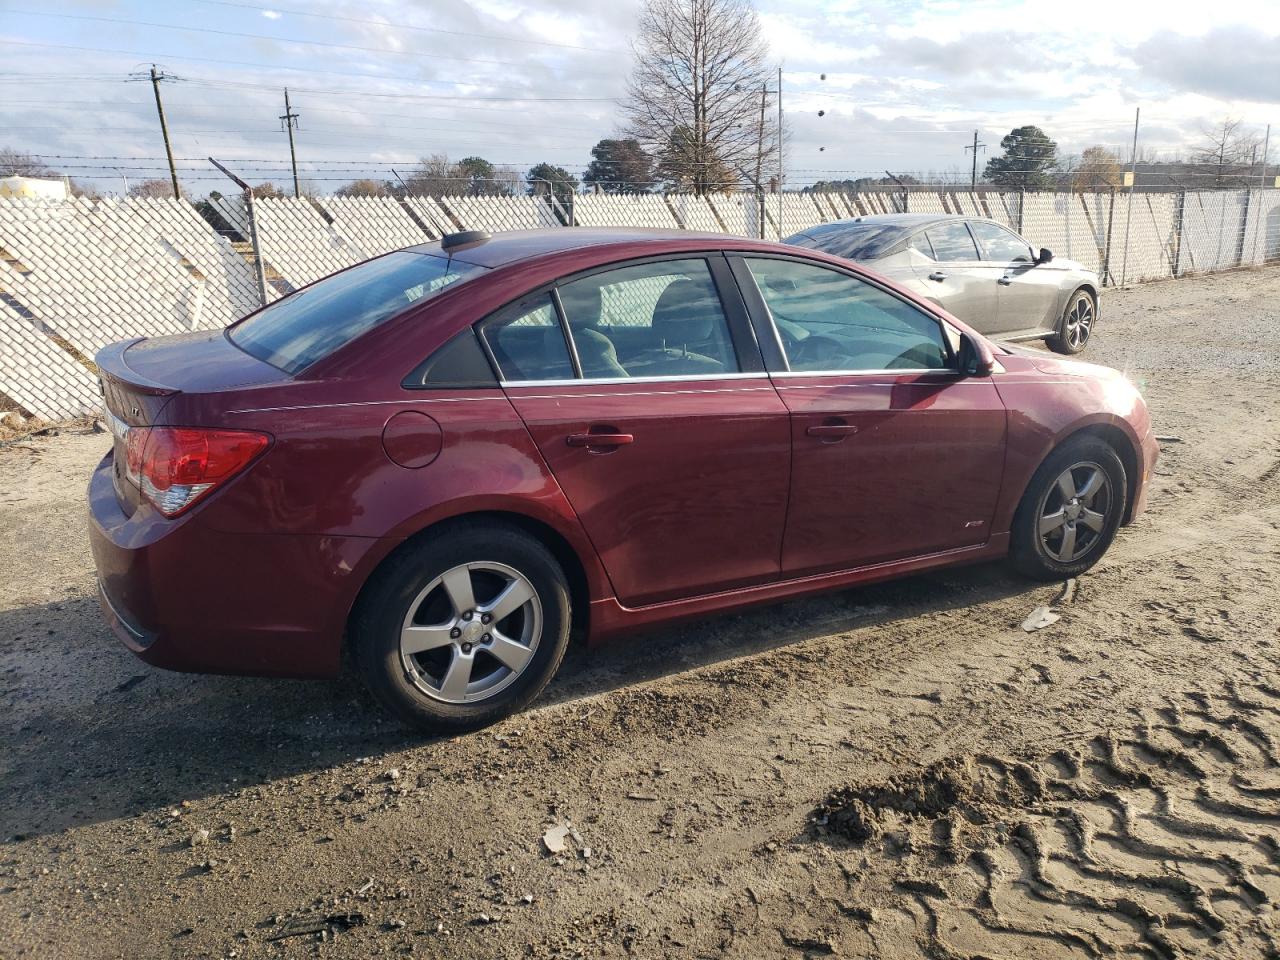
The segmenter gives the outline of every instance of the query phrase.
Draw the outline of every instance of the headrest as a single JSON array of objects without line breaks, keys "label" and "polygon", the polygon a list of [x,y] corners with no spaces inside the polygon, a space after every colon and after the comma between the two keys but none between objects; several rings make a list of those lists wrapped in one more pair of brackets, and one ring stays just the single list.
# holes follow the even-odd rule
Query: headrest
[{"label": "headrest", "polygon": [[567,321],[571,329],[593,328],[600,325],[603,304],[600,286],[587,279],[567,285],[559,289],[559,293]]},{"label": "headrest", "polygon": [[723,317],[717,294],[709,282],[698,282],[689,278],[681,278],[669,284],[658,299],[653,312],[653,329],[671,346],[703,342],[712,338],[715,325]]}]

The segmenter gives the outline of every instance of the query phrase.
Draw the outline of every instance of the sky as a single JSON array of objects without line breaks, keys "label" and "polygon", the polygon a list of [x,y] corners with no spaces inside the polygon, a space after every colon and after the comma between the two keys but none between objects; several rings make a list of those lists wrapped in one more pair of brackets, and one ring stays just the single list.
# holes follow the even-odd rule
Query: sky
[{"label": "sky", "polygon": [[[640,0],[280,0],[0,0],[0,146],[48,157],[46,163],[107,193],[167,172],[148,69],[156,63],[166,78],[160,89],[185,187],[196,197],[229,184],[204,159],[212,155],[252,181],[283,179],[290,155],[282,123],[284,87],[299,118],[296,139],[303,179],[323,194],[356,177],[391,178],[425,155],[478,156],[523,170],[545,160],[580,174],[596,140],[617,134]],[[1129,156],[1136,108],[1141,108],[1140,150],[1170,159],[1203,142],[1203,130],[1231,115],[1260,136],[1272,122],[1271,157],[1280,157],[1280,0],[1234,0],[1229,4],[1108,0],[1021,3],[1008,0],[757,0],[771,59],[780,69],[789,137],[784,177],[791,188],[818,180],[908,172],[941,178],[967,175],[974,129],[990,157],[1011,127],[1036,123],[1068,154],[1099,143]]]}]

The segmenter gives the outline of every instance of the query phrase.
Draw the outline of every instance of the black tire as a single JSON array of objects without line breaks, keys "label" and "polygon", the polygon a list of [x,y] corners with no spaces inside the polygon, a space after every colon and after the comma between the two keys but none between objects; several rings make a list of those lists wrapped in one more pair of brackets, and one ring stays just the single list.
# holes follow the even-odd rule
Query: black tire
[{"label": "black tire", "polygon": [[[1080,575],[1094,565],[1110,546],[1127,508],[1127,482],[1124,466],[1113,447],[1097,437],[1081,436],[1069,440],[1051,453],[1036,471],[1016,511],[1011,531],[1010,560],[1017,571],[1030,578],[1047,581],[1057,581]],[[1058,479],[1071,470],[1071,484],[1079,494],[1092,476],[1090,468],[1099,470],[1106,482],[1087,500],[1080,496],[1074,505],[1065,495]],[[1105,506],[1097,499],[1105,493]],[[1096,519],[1097,514],[1103,515],[1100,524]],[[1069,530],[1071,537],[1070,545],[1066,538]],[[1058,524],[1060,507],[1062,523]]]},{"label": "black tire", "polygon": [[1071,295],[1058,322],[1055,334],[1046,340],[1047,347],[1060,354],[1073,355],[1082,352],[1087,345],[1097,318],[1097,299],[1087,288],[1079,288]]},{"label": "black tire", "polygon": [[[408,725],[432,733],[457,733],[488,725],[524,708],[541,692],[559,668],[568,644],[571,621],[570,595],[565,575],[552,554],[535,538],[513,527],[494,522],[459,521],[401,549],[375,575],[361,597],[351,625],[351,643],[357,670],[376,698]],[[458,568],[469,563],[477,566],[465,574],[474,591],[475,611],[481,610],[503,590],[501,567],[515,573],[536,598],[487,628],[494,632],[471,638],[470,633],[417,655],[402,654],[401,632],[414,607],[412,627],[431,632],[437,644],[441,627],[458,630],[482,619],[476,613],[465,622],[453,611],[452,594],[441,582],[423,597],[423,592],[448,572],[455,582]],[[495,691],[472,694],[469,702],[446,702],[446,680],[450,664],[460,658],[471,672],[493,671]],[[524,644],[534,652],[518,671],[505,665],[489,652],[503,635],[495,628],[515,624],[516,631],[536,628],[536,638]],[[486,598],[489,588],[498,592]]]}]

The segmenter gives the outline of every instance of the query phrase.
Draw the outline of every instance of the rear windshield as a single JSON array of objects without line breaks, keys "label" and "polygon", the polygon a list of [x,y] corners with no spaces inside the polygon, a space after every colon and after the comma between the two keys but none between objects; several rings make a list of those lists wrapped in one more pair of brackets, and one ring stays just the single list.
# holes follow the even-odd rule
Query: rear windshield
[{"label": "rear windshield", "polygon": [[789,238],[785,242],[793,245],[816,250],[853,260],[871,260],[884,255],[910,232],[911,228],[899,224],[853,223],[849,224],[832,224],[813,228]]},{"label": "rear windshield", "polygon": [[429,299],[447,287],[483,272],[485,268],[426,254],[402,251],[371,260],[312,284],[272,304],[229,330],[232,342],[251,355],[293,375],[394,316]]}]

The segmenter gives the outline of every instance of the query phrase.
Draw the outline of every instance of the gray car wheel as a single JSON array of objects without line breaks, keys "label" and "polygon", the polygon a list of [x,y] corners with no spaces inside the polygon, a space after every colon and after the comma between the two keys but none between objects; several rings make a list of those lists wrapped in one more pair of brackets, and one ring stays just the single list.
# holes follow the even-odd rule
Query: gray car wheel
[{"label": "gray car wheel", "polygon": [[1082,287],[1072,294],[1057,327],[1057,333],[1047,341],[1048,346],[1056,352],[1064,354],[1077,354],[1085,349],[1097,318],[1097,303],[1094,295]]},{"label": "gray car wheel", "polygon": [[467,520],[446,524],[403,546],[378,570],[361,597],[351,624],[350,639],[358,668],[373,694],[409,725],[434,733],[455,733],[484,726],[523,708],[536,697],[555,673],[567,649],[571,617],[568,585],[561,567],[544,545],[523,531],[493,521]]},{"label": "gray car wheel", "polygon": [[1010,559],[1017,570],[1030,578],[1053,581],[1079,575],[1094,565],[1108,548],[1122,522],[1126,507],[1127,483],[1123,464],[1114,448],[1096,436],[1076,436],[1052,452],[1034,474],[1017,509],[1011,530]]}]

